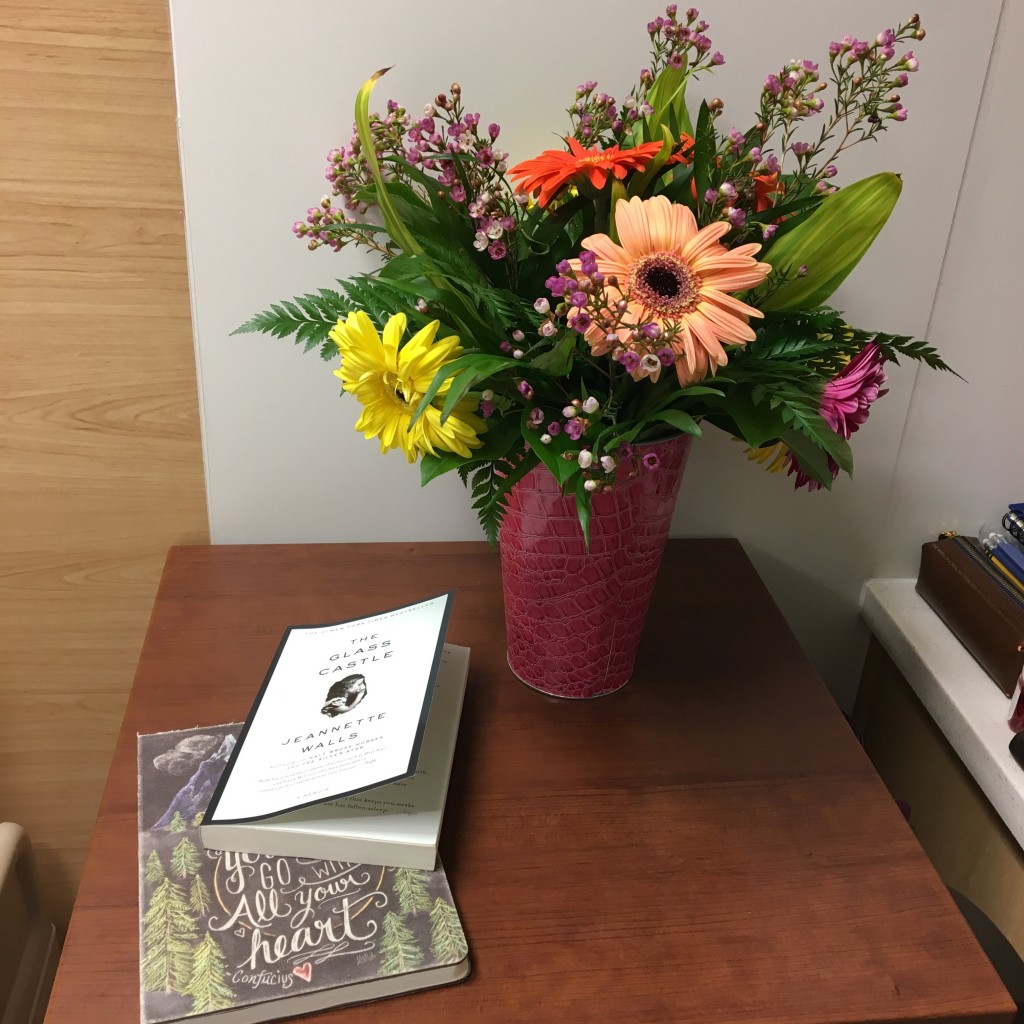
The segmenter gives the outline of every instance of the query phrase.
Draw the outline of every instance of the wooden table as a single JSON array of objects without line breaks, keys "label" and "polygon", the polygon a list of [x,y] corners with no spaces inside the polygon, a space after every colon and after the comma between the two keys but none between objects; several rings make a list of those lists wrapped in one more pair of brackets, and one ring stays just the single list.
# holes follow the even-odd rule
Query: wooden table
[{"label": "wooden table", "polygon": [[635,678],[618,694],[587,703],[544,698],[515,681],[505,663],[498,557],[476,543],[191,547],[171,550],[114,757],[50,1006],[46,1024],[127,1024],[138,1020],[135,733],[238,720],[246,712],[284,629],[291,624],[345,619],[457,587],[449,640],[472,647],[470,679],[441,851],[468,934],[475,973],[464,984],[328,1013],[317,1020],[391,1024],[733,1022],[965,1022],[1009,1024],[1013,1006],[923,853],[739,545],[729,540],[670,541]]}]

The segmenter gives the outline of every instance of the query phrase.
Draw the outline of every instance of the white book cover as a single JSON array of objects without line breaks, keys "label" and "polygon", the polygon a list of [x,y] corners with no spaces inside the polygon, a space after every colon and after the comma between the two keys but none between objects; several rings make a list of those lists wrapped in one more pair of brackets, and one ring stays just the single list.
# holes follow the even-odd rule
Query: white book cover
[{"label": "white book cover", "polygon": [[410,777],[355,794],[252,821],[222,824],[204,821],[199,832],[207,848],[266,855],[342,857],[392,866],[433,870],[468,673],[469,648],[446,644],[443,648],[433,696],[415,773]]},{"label": "white book cover", "polygon": [[468,668],[468,649],[443,645],[452,599],[451,593],[351,622],[288,629],[205,813],[200,832],[207,847],[288,855],[324,855],[324,846],[310,847],[310,836],[355,841],[358,858],[373,862],[373,857],[407,846],[419,848],[413,860],[433,864]]}]

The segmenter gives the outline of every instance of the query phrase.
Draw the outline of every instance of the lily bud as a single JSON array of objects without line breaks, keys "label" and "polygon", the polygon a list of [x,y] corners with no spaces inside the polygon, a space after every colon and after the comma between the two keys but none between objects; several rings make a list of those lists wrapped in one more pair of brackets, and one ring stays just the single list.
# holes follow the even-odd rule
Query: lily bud
[{"label": "lily bud", "polygon": [[[780,310],[815,307],[824,304],[859,262],[887,221],[900,195],[903,181],[893,172],[883,172],[854,183],[826,197],[815,212],[779,239],[764,257],[775,269],[789,273],[790,277],[760,304],[763,310]],[[797,276],[796,267],[808,267],[806,275]]]}]

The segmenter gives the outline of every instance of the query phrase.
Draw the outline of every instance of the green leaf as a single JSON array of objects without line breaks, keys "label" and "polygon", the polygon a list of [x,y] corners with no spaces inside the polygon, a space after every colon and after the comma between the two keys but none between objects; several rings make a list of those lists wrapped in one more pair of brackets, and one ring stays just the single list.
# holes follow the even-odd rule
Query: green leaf
[{"label": "green leaf", "polygon": [[502,356],[494,356],[481,353],[467,353],[445,364],[438,369],[414,414],[411,422],[414,423],[432,401],[445,381],[465,369],[473,369],[480,379],[490,376],[498,370],[519,364],[516,360]]},{"label": "green leaf", "polygon": [[831,489],[833,482],[833,478],[826,453],[816,446],[814,442],[803,434],[797,431],[791,431],[782,435],[781,439],[792,452],[803,470],[826,488]]},{"label": "green leaf", "polygon": [[[775,221],[783,217],[790,217],[798,214],[805,214],[817,208],[825,197],[817,195],[808,196],[775,206],[770,207],[758,213],[747,214],[746,223],[762,223]],[[758,258],[764,259],[763,253]]]},{"label": "green leaf", "polygon": [[500,526],[507,507],[507,496],[516,483],[526,475],[538,462],[532,452],[520,452],[514,466],[509,462],[490,464],[480,472],[489,475],[489,488],[472,502],[473,508],[477,511],[479,520],[487,538],[492,547],[497,543]]},{"label": "green leaf", "polygon": [[419,252],[420,248],[400,218],[390,198],[387,185],[384,181],[375,152],[375,147],[369,120],[369,99],[376,83],[390,68],[385,68],[376,72],[366,80],[357,95],[355,106],[355,121],[361,145],[361,155],[366,162],[377,189],[377,204],[381,210],[388,233],[393,240],[407,252]]},{"label": "green leaf", "polygon": [[509,459],[515,451],[522,451],[519,416],[510,415],[501,417],[495,416],[487,420],[488,430],[482,437],[484,443],[481,448],[473,449],[469,458],[450,452],[440,452],[435,456],[423,455],[420,462],[421,485],[425,485],[434,479],[454,469],[469,471],[472,466]]},{"label": "green leaf", "polygon": [[[796,309],[822,305],[848,276],[866,252],[888,219],[900,195],[902,182],[898,175],[887,171],[843,187],[839,192],[825,197],[815,211],[772,245],[765,258],[776,270],[789,276],[783,283],[757,304],[764,310]],[[796,273],[799,266],[807,266],[806,276],[800,277]]]},{"label": "green leaf", "polygon": [[748,394],[737,392],[721,405],[722,411],[732,420],[739,432],[739,436],[752,448],[758,448],[777,439],[785,427],[780,413],[770,408],[767,404],[755,405]]},{"label": "green leaf", "polygon": [[697,437],[702,436],[701,428],[695,420],[687,413],[679,409],[666,409],[649,418],[655,421],[665,422],[684,433],[691,434]]},{"label": "green leaf", "polygon": [[535,368],[540,369],[556,377],[568,374],[577,350],[577,344],[579,336],[576,332],[567,330],[563,332],[561,336],[551,348],[534,357],[529,361],[529,365]]},{"label": "green leaf", "polygon": [[580,469],[575,459],[567,460],[562,457],[563,453],[573,447],[573,442],[563,433],[553,438],[550,444],[540,443],[541,432],[529,425],[528,410],[524,409],[521,421],[521,435],[528,446],[550,471],[562,487]]},{"label": "green leaf", "polygon": [[592,507],[592,495],[585,488],[585,480],[581,473],[576,482],[576,508],[585,543],[586,550],[589,551],[590,535],[589,530]]},{"label": "green leaf", "polygon": [[698,205],[704,202],[703,198],[711,183],[711,166],[716,154],[715,134],[713,124],[706,101],[701,103],[696,129],[693,164],[693,176],[696,187]]},{"label": "green leaf", "polygon": [[666,126],[674,123],[680,131],[692,136],[693,130],[685,100],[685,91],[689,73],[685,66],[678,68],[667,66],[661,71],[647,94],[647,101],[654,108],[654,112],[648,119],[654,128],[652,135],[657,138],[657,126]]},{"label": "green leaf", "polygon": [[673,136],[666,125],[661,125],[660,129],[662,145],[661,150],[656,154],[642,173],[633,176],[627,189],[629,196],[646,195],[649,190],[649,185],[661,172],[677,142],[677,138]]},{"label": "green leaf", "polygon": [[482,377],[477,370],[470,368],[457,373],[452,380],[448,391],[445,395],[440,418],[442,425],[447,420],[459,402],[464,398],[466,394]]}]

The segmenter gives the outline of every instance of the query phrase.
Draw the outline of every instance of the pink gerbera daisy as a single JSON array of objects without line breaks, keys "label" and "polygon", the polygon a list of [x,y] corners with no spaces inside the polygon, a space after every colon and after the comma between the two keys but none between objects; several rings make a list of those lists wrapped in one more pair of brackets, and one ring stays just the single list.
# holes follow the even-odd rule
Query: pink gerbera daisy
[{"label": "pink gerbera daisy", "polygon": [[[728,362],[723,344],[744,344],[756,338],[747,318],[764,314],[728,293],[758,287],[770,271],[770,266],[753,259],[761,245],[752,242],[729,250],[719,242],[732,226],[724,221],[699,229],[690,208],[659,196],[648,199],[619,200],[614,211],[619,244],[603,233],[585,238],[582,245],[595,254],[599,269],[606,277],[615,276],[628,307],[622,318],[607,309],[608,321],[618,324],[611,333],[596,320],[584,334],[594,354],[610,352],[618,344],[629,347],[632,328],[655,323],[660,330],[658,346],[670,345],[676,356],[676,371],[682,386],[701,379]],[[579,259],[569,262],[577,275],[581,270]],[[649,375],[641,369],[633,375]]]},{"label": "pink gerbera daisy", "polygon": [[[888,391],[882,388],[888,378],[884,369],[885,356],[876,342],[870,342],[854,356],[839,374],[825,385],[819,405],[819,412],[835,433],[848,440],[867,419],[871,405]],[[788,459],[788,474],[795,475],[795,487],[807,486],[809,490],[819,489],[822,485],[801,470],[791,452]],[[834,478],[839,474],[840,466],[829,456],[829,467]]]}]

